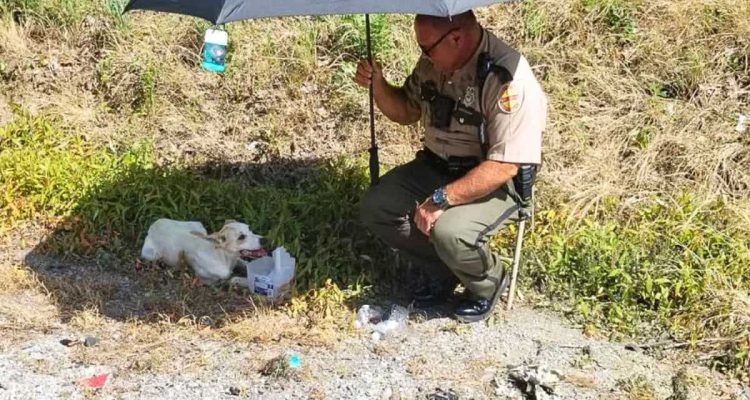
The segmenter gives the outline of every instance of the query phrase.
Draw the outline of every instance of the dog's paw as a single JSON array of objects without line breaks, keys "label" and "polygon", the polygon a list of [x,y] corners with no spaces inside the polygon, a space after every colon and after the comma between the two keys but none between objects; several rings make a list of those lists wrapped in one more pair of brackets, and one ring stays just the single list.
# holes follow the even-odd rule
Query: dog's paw
[{"label": "dog's paw", "polygon": [[248,288],[248,283],[246,278],[240,277],[233,277],[229,279],[229,285],[232,286],[239,287]]}]

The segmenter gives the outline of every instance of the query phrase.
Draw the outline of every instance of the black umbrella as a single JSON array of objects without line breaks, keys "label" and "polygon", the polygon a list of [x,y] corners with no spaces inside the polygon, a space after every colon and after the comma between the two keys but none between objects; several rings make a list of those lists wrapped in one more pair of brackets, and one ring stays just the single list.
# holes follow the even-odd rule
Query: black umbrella
[{"label": "black umbrella", "polygon": [[[222,24],[227,22],[264,17],[318,15],[365,14],[368,60],[372,61],[369,13],[412,13],[447,17],[457,15],[476,7],[510,0],[131,0],[125,8],[125,12],[137,9],[150,10],[175,13],[199,17],[216,24]],[[375,184],[379,176],[378,150],[375,136],[373,90],[370,83],[369,94],[370,131],[371,136],[370,161],[370,172],[371,184]]]}]

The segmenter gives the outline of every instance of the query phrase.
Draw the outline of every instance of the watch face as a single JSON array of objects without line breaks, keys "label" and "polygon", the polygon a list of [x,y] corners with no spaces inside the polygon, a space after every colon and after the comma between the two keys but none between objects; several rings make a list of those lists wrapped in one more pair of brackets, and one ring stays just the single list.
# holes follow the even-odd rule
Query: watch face
[{"label": "watch face", "polygon": [[445,197],[442,188],[440,188],[435,191],[432,196],[432,201],[437,205],[442,205],[445,201]]}]

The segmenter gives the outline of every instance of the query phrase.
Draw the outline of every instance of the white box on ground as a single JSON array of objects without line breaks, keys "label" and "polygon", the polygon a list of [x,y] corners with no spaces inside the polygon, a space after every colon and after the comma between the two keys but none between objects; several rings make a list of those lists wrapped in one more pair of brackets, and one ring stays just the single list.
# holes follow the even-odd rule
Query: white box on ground
[{"label": "white box on ground", "polygon": [[283,247],[278,247],[272,252],[272,256],[266,256],[246,263],[247,271],[248,288],[254,293],[273,299],[282,297],[290,292],[295,270],[295,258],[290,255]]}]

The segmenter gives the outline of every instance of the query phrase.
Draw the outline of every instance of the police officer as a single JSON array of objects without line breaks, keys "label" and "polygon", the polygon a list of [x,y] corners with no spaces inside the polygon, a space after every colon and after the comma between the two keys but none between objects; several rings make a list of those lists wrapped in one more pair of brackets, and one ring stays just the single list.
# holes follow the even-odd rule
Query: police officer
[{"label": "police officer", "polygon": [[413,161],[395,168],[383,176],[378,184],[370,188],[360,204],[363,223],[377,236],[418,262],[429,280],[413,294],[417,307],[436,305],[452,296],[459,281],[465,288],[463,299],[455,310],[455,317],[462,322],[481,321],[488,317],[497,299],[509,281],[499,257],[490,250],[488,240],[518,214],[518,197],[511,183],[522,165],[540,165],[542,134],[546,122],[547,100],[526,59],[479,24],[472,11],[449,18],[419,15],[415,18],[414,29],[422,54],[414,70],[401,87],[392,85],[383,78],[380,65],[363,61],[358,66],[356,80],[363,88],[372,82],[376,104],[387,118],[404,125],[420,122],[424,130],[424,147]]}]

